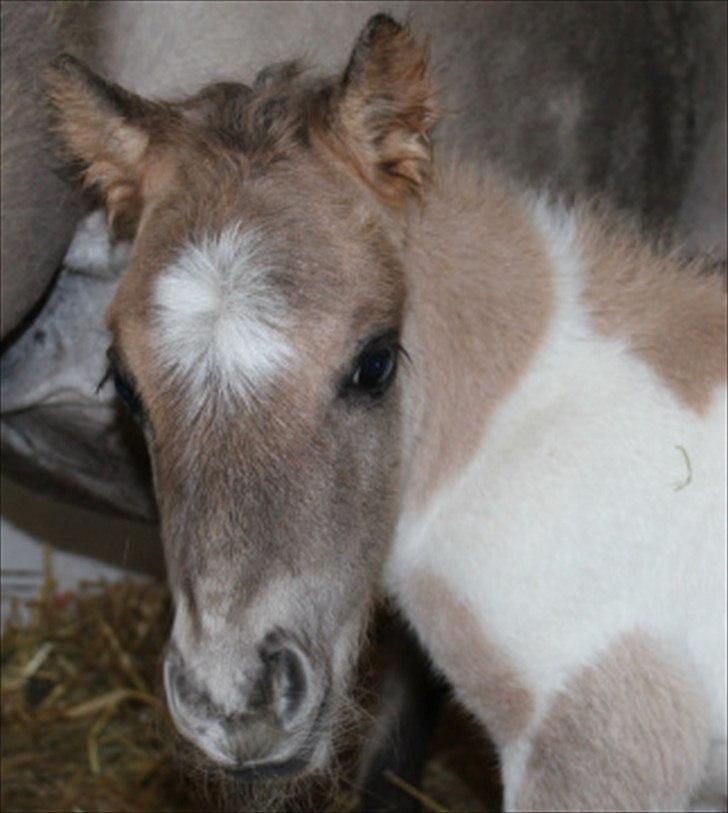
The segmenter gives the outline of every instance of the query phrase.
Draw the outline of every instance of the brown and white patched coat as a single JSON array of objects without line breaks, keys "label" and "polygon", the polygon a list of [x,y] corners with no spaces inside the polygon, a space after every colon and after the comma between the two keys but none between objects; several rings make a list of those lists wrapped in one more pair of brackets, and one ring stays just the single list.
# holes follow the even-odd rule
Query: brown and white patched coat
[{"label": "brown and white patched coat", "polygon": [[59,63],[52,80],[67,142],[104,195],[112,218],[136,231],[131,260],[109,312],[117,385],[144,425],[152,461],[176,616],[164,675],[176,726],[214,763],[249,778],[315,770],[326,762],[373,599],[384,584],[464,703],[486,727],[499,748],[508,810],[593,809],[682,810],[696,798],[724,804],[726,740],[726,300],[724,279],[643,244],[630,227],[587,207],[570,211],[514,189],[496,175],[454,165],[431,169],[428,132],[435,118],[425,52],[406,29],[380,14],[363,31],[342,76],[312,81],[290,64],[265,73],[256,86],[215,85],[182,104],[153,104],[106,84],[72,60]]}]

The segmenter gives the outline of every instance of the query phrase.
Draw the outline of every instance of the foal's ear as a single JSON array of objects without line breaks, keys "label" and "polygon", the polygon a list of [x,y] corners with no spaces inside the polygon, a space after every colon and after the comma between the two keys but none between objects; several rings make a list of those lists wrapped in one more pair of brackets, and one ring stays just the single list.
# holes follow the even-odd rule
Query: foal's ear
[{"label": "foal's ear", "polygon": [[427,132],[435,122],[434,92],[427,76],[428,55],[426,49],[418,44],[410,32],[387,15],[379,14],[372,17],[357,40],[342,79],[338,107],[338,120],[359,170],[382,197],[392,203],[400,203],[411,193],[419,193],[429,172],[431,153]]},{"label": "foal's ear", "polygon": [[164,106],[143,99],[99,77],[81,62],[69,55],[63,55],[53,62],[46,74],[49,96],[57,111],[60,134],[70,156],[82,165],[85,184],[96,186],[104,198],[110,224],[125,232],[133,230],[140,215],[143,202],[143,177],[144,159],[156,119],[158,124]]}]

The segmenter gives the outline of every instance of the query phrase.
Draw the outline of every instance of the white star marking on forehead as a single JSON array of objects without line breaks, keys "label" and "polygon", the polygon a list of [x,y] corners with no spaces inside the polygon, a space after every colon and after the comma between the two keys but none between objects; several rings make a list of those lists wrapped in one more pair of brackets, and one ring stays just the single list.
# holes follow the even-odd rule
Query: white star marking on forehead
[{"label": "white star marking on forehead", "polygon": [[237,224],[226,228],[222,232],[186,246],[175,261],[157,280],[154,296],[159,359],[167,371],[193,388],[190,396],[205,397],[212,381],[222,395],[248,398],[278,374],[295,354],[284,333],[288,315],[285,301],[272,285],[271,275],[275,268],[266,254],[265,242],[259,232],[252,230],[245,231]]}]

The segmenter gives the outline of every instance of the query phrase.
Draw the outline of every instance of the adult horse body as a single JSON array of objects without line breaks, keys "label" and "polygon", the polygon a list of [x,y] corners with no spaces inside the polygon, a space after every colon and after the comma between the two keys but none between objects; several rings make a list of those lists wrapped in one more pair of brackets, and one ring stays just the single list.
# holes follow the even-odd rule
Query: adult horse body
[{"label": "adult horse body", "polygon": [[152,463],[176,613],[164,674],[167,697],[178,729],[215,763],[249,778],[316,770],[326,763],[372,601],[383,579],[436,662],[500,747],[508,809],[682,809],[695,795],[725,795],[725,291],[722,278],[643,245],[631,228],[608,214],[565,210],[455,164],[431,170],[428,134],[436,118],[424,53],[407,30],[380,14],[364,29],[340,78],[314,79],[288,63],[263,72],[252,86],[218,83],[177,104],[150,102],[104,82],[71,57],[58,62],[52,84],[66,142],[104,198],[110,219],[136,231],[131,257],[108,314],[113,375],[118,391],[144,428]]}]

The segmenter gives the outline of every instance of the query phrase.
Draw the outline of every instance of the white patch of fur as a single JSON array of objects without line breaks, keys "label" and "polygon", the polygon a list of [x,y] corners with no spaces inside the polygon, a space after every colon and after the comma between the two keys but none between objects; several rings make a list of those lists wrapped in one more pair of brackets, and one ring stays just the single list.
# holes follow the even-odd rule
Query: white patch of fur
[{"label": "white patch of fur", "polygon": [[[705,417],[683,406],[652,370],[621,341],[602,338],[591,327],[581,297],[581,266],[574,219],[539,202],[530,209],[542,232],[554,269],[557,309],[548,334],[516,389],[507,395],[488,420],[479,449],[454,482],[443,487],[424,510],[402,517],[386,572],[387,584],[416,628],[418,620],[408,605],[408,585],[424,570],[438,575],[475,610],[490,641],[508,653],[521,679],[536,700],[536,720],[544,714],[552,698],[572,676],[592,662],[619,636],[639,628],[665,641],[698,671],[713,728],[712,736],[724,742],[726,726],[726,457],[726,387],[722,387]],[[506,781],[517,782],[528,750],[522,745],[502,754]],[[683,447],[690,459],[693,477],[686,487],[676,491],[675,483],[685,481],[685,460],[676,447]],[[428,627],[417,628],[427,647]]]},{"label": "white patch of fur", "polygon": [[505,744],[501,751],[500,757],[504,795],[503,802],[503,810],[508,811],[516,810],[515,800],[525,778],[528,767],[528,761],[531,754],[533,737],[539,729],[544,709],[530,721],[527,729],[517,740]]},{"label": "white patch of fur", "polygon": [[283,298],[272,285],[270,278],[275,269],[266,253],[265,239],[255,230],[244,231],[239,225],[231,225],[219,234],[188,245],[156,283],[155,304],[159,357],[166,369],[192,386],[191,401],[204,397],[206,385],[213,381],[218,393],[246,398],[254,397],[256,390],[278,376],[295,354],[285,335],[289,318]]}]

